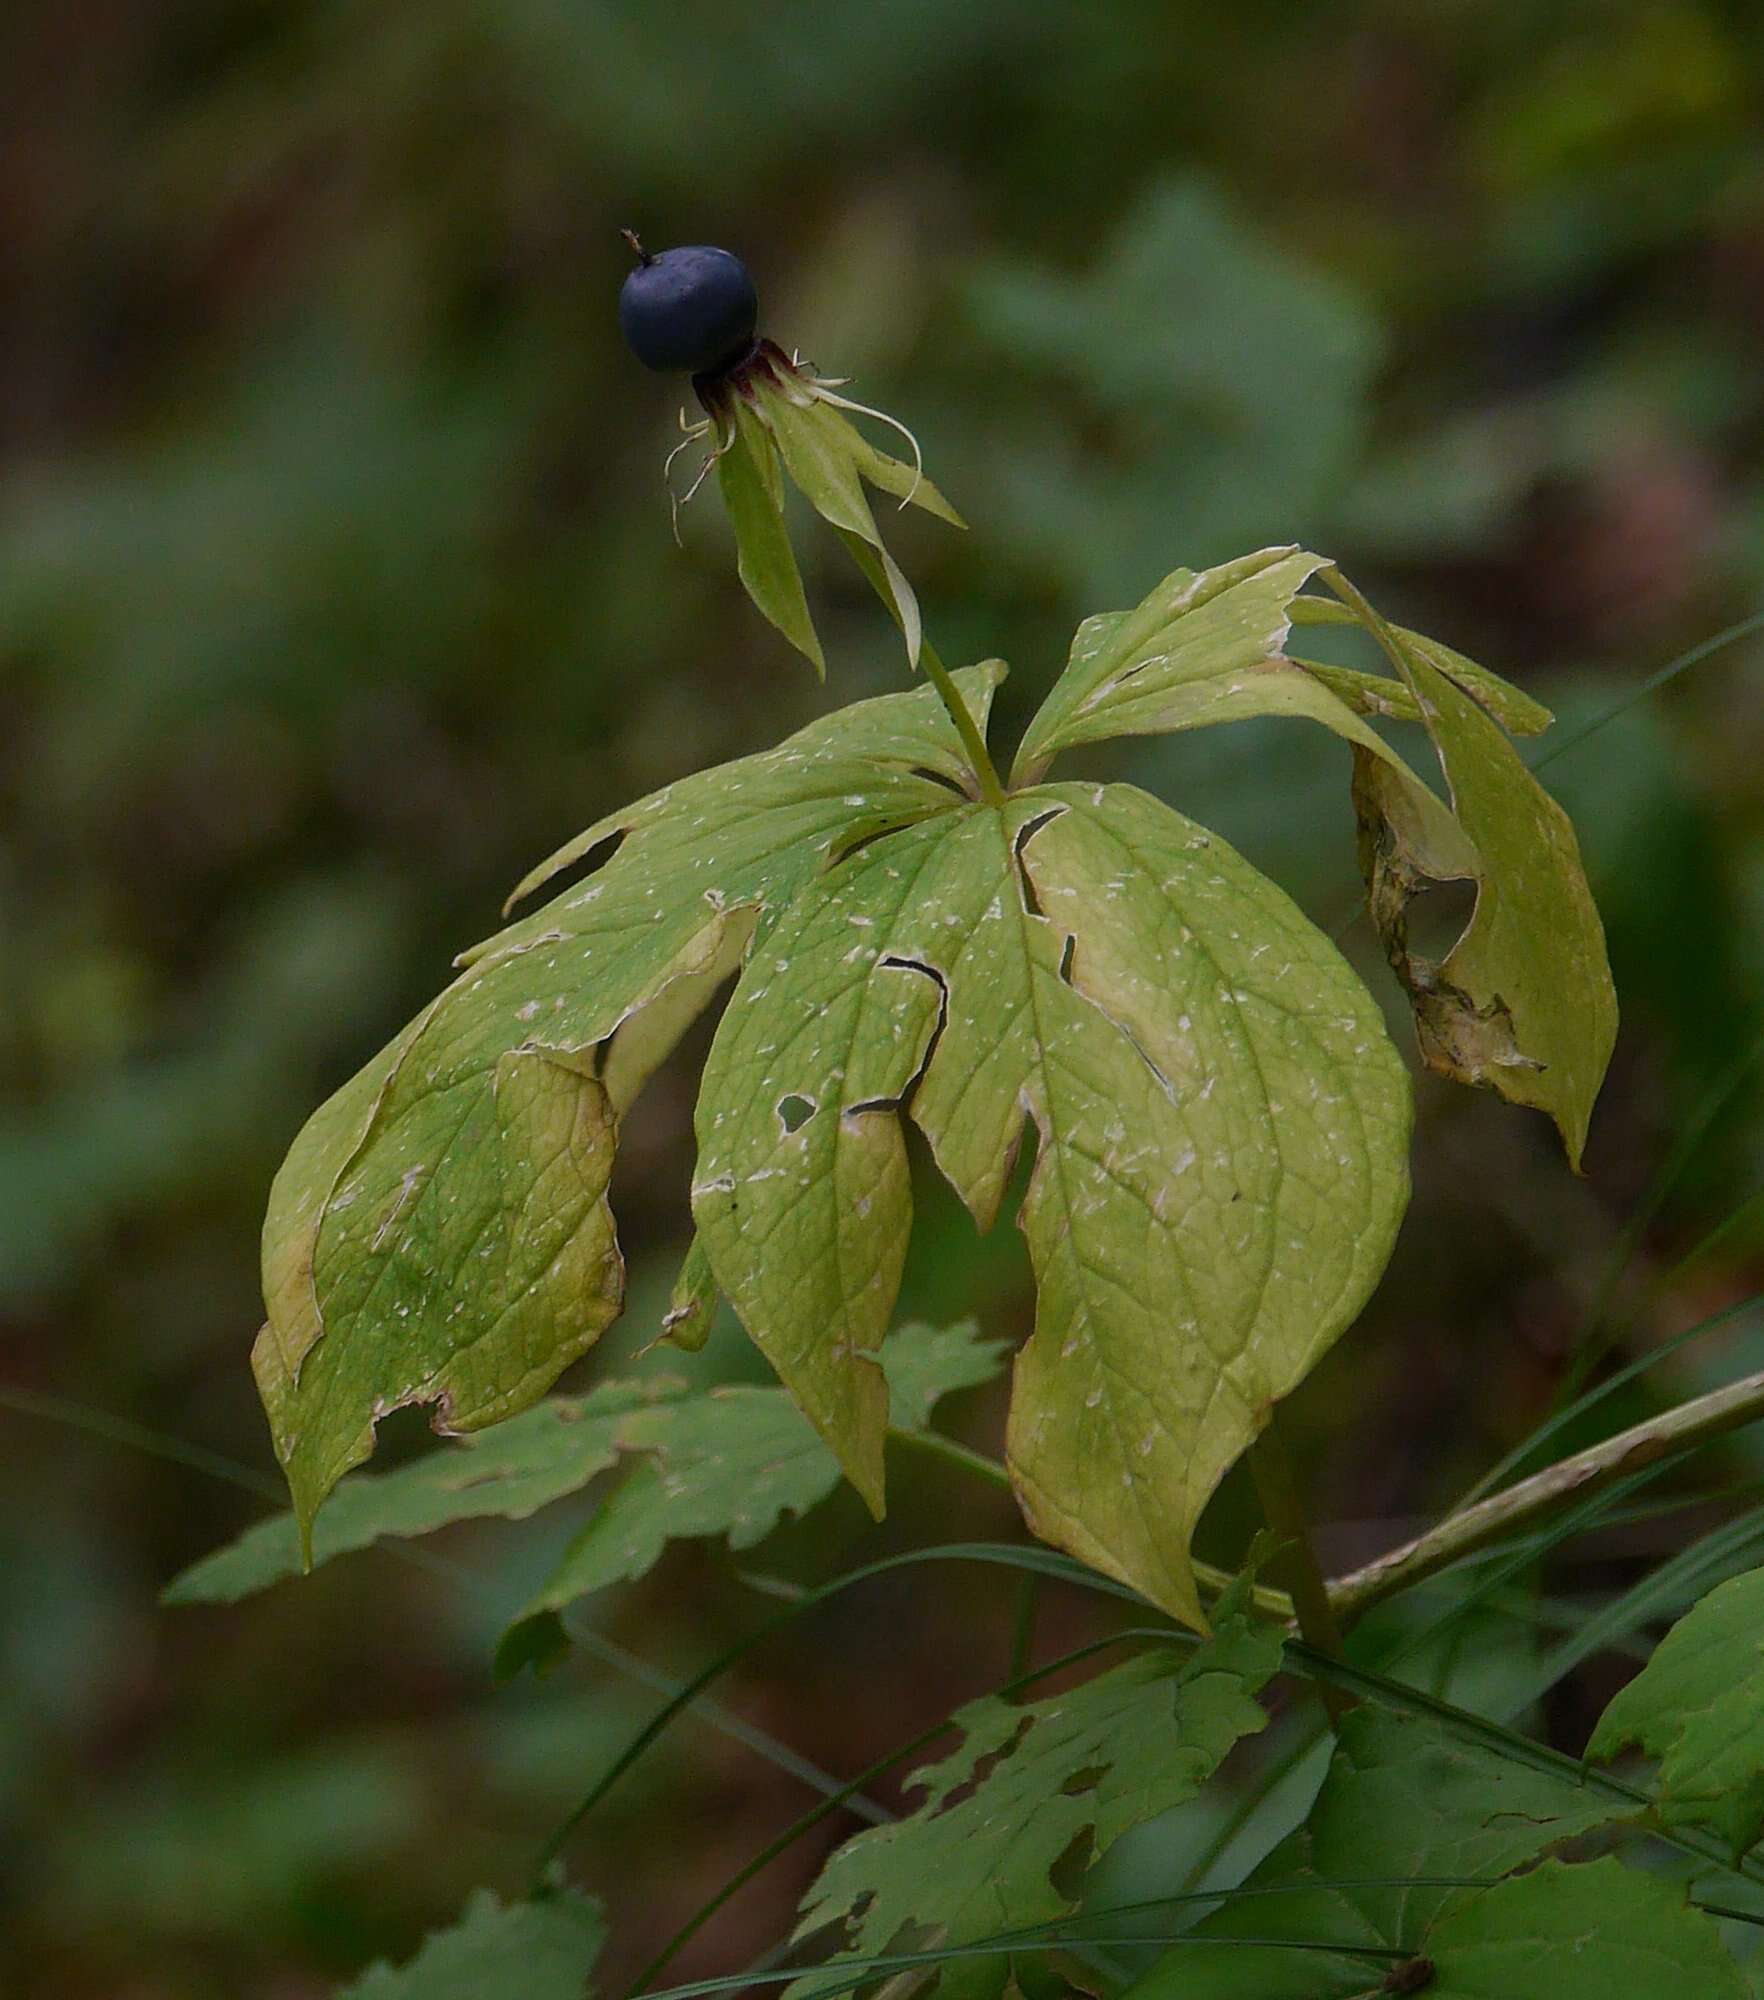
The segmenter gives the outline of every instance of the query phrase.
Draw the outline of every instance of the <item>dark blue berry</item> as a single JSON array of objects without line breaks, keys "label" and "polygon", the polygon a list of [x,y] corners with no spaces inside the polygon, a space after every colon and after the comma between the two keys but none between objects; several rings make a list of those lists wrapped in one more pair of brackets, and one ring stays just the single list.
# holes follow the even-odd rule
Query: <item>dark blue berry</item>
[{"label": "dark blue berry", "polygon": [[745,265],[727,250],[703,245],[684,246],[651,255],[627,235],[641,260],[623,282],[619,304],[620,327],[630,349],[645,366],[654,370],[713,375],[743,357],[753,344],[758,309],[755,289]]}]

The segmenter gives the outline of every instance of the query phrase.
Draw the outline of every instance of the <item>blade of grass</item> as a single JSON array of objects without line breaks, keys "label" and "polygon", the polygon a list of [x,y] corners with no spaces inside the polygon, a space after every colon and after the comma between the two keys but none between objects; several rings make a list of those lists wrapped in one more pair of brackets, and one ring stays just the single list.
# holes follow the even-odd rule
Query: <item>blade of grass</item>
[{"label": "blade of grass", "polygon": [[1743,639],[1764,628],[1764,611],[1760,611],[1691,646],[1580,728],[1528,762],[1534,774],[1579,747],[1611,723],[1697,665]]},{"label": "blade of grass", "polygon": [[1666,1609],[1746,1566],[1764,1549],[1764,1515],[1753,1513],[1714,1531],[1654,1569],[1605,1608],[1575,1628],[1543,1662],[1519,1699],[1526,1706],[1619,1636],[1638,1630]]},{"label": "blade of grass", "polygon": [[[910,1551],[864,1565],[812,1590],[721,1651],[656,1712],[547,1839],[534,1871],[534,1882],[540,1885],[576,1831],[616,1784],[687,1706],[750,1651],[836,1596],[883,1575],[928,1563],[955,1561],[987,1563],[1060,1578],[1133,1605],[1138,1610],[1156,1617],[1158,1609],[1130,1589],[1070,1559],[1039,1548],[1007,1544],[969,1543]],[[1199,1645],[1199,1636],[1170,1627],[1166,1642]]]}]

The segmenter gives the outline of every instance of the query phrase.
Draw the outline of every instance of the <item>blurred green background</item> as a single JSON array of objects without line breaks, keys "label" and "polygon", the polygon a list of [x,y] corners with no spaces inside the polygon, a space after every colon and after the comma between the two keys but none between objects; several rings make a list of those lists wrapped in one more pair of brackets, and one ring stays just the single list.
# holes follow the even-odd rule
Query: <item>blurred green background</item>
[{"label": "blurred green background", "polygon": [[[618,227],[735,247],[756,271],[766,329],[912,423],[971,534],[903,518],[894,533],[945,656],[1012,659],[1003,728],[1019,727],[1083,614],[1132,602],[1169,568],[1299,539],[1335,554],[1384,604],[1535,690],[1576,730],[1764,601],[1764,24],[1753,5],[1339,0],[1071,7],[1042,0],[829,0],[801,10],[514,0],[105,0],[87,9],[17,0],[0,12],[0,1627],[0,1989],[55,1996],[316,1996],[379,1951],[402,1956],[480,1880],[518,1891],[544,1835],[655,1700],[637,1668],[582,1654],[551,1680],[491,1690],[489,1644],[581,1510],[446,1537],[447,1574],[365,1555],[229,1611],[161,1613],[162,1582],[265,1508],[205,1457],[271,1470],[245,1358],[257,1320],[255,1238],[268,1179],[304,1114],[437,987],[527,864],[612,805],[901,677],[897,646],[829,539],[804,545],[833,665],[825,692],[742,600],[710,491],[671,540],[660,472],[680,396],[617,346]],[[1547,1408],[1592,1317],[1635,1351],[1759,1289],[1764,1223],[1764,637],[1742,635],[1551,762],[1605,910],[1626,1025],[1580,1183],[1539,1119],[1423,1081],[1414,1211],[1370,1316],[1294,1402],[1294,1423],[1335,1560],[1368,1556],[1455,1493]],[[842,1776],[1005,1674],[1011,1591],[967,1573],[934,1571],[857,1596],[761,1654],[724,1692],[730,1708]],[[626,1974],[809,1796],[754,1750],[697,1721],[678,1728],[571,1859],[608,1901]],[[1269,724],[1140,746],[1114,761],[1241,845],[1332,927],[1354,907],[1345,750]],[[650,1338],[685,1230],[693,1049],[659,1077],[627,1137],[618,1197],[634,1292],[616,1358]],[[774,1607],[714,1558],[689,1549],[594,1616],[650,1670],[687,1671]],[[1011,1513],[942,1469],[898,1468],[886,1530],[842,1498],[756,1565],[806,1576],[907,1541],[1015,1533]],[[1027,1270],[1008,1228],[983,1245],[929,1184],[905,1306],[1023,1331]],[[675,1964],[679,1977],[730,1969],[777,1939],[823,1839],[768,1873]],[[1606,1591],[1688,1532],[1679,1518],[1579,1543],[1551,1576],[1561,1601]],[[1764,1360],[1764,1330],[1742,1315],[1620,1406],[1624,1418]],[[1623,1663],[1599,1660],[1534,1722],[1573,1749]],[[737,1329],[722,1327],[699,1367],[759,1379]],[[1001,1405],[990,1391],[954,1409],[965,1436],[995,1445]],[[1497,1622],[1460,1693],[1533,1641]],[[1093,1613],[1049,1595],[1040,1644],[1072,1643]],[[1230,1561],[1248,1516],[1229,1488],[1207,1533]],[[393,1422],[384,1455],[419,1448],[421,1423]],[[1362,923],[1344,942],[1388,993]],[[1743,1440],[1726,1470],[1764,1476]]]}]

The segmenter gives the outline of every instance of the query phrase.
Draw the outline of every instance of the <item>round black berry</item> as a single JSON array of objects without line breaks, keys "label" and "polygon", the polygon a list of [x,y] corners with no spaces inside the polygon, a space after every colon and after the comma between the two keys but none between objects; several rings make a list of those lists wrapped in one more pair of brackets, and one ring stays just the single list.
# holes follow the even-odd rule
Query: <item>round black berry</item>
[{"label": "round black berry", "polygon": [[651,370],[714,374],[742,357],[753,344],[758,309],[755,289],[744,263],[726,250],[704,245],[683,246],[651,255],[630,239],[641,260],[623,282],[619,304],[620,326],[626,341],[637,358]]}]

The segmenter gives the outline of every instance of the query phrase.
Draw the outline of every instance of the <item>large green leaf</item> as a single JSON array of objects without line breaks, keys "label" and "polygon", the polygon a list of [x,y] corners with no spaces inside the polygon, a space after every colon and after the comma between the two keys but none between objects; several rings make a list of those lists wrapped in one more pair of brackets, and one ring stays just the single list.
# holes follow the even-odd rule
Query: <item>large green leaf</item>
[{"label": "large green leaf", "polygon": [[337,2000],[587,2000],[588,1980],[606,1937],[599,1904],[571,1889],[562,1889],[505,1906],[486,1889],[474,1893],[457,1925],[430,1935],[416,1955],[402,1967],[378,1964],[337,1995]]},{"label": "large green leaf", "polygon": [[[825,1499],[840,1482],[840,1465],[785,1390],[733,1386],[636,1410],[617,1432],[618,1449],[637,1455],[639,1461],[588,1524],[574,1537],[547,1580],[524,1608],[500,1655],[505,1666],[555,1653],[559,1634],[551,1627],[546,1636],[520,1628],[614,1582],[636,1580],[654,1567],[670,1540],[721,1535],[737,1551],[762,1541],[786,1514],[802,1515]],[[1001,1365],[1002,1343],[978,1341],[971,1321],[947,1328],[901,1327],[881,1349],[893,1430],[924,1430],[940,1397],[994,1378]]]},{"label": "large green leaf", "polygon": [[887,1394],[872,1358],[891,1315],[912,1214],[901,1109],[905,1107],[982,1227],[994,1220],[1027,1119],[1037,1127],[1038,1156],[1021,1217],[1040,1287],[1036,1331],[1017,1361],[1008,1447],[1012,1476],[1037,1532],[1202,1624],[1188,1549],[1195,1520],[1228,1465],[1356,1313],[1382,1270],[1407,1192],[1408,1082],[1370,997],[1325,937],[1223,842],[1132,787],[1043,786],[994,807],[966,806],[873,841],[802,893],[750,961],[720,1026],[700,1091],[695,1216],[719,1283],[861,1491],[879,1508]]},{"label": "large green leaf", "polygon": [[[963,1741],[945,1760],[913,1772],[907,1787],[926,1796],[904,1820],[859,1834],[833,1855],[803,1902],[798,1938],[807,1939],[834,1922],[842,1926],[842,1950],[792,1989],[792,1995],[817,1992],[850,1959],[889,1951],[978,1944],[996,1934],[1062,1917],[1077,1906],[1066,1864],[1087,1867],[1129,1829],[1193,1797],[1237,1741],[1265,1726],[1255,1695],[1279,1668],[1282,1642],[1276,1630],[1249,1617],[1241,1583],[1215,1606],[1216,1636],[1177,1669],[1168,1653],[1147,1654],[1051,1700],[1020,1706],[992,1696],[970,1704],[951,1718]],[[991,2000],[1006,1989],[1010,1954],[953,1958],[940,1969],[942,2000]]]},{"label": "large green leaf", "polygon": [[1588,1755],[1609,1760],[1631,1744],[1660,1759],[1660,1812],[1668,1825],[1708,1825],[1742,1853],[1764,1833],[1764,1568],[1729,1580],[1707,1595],[1668,1632],[1643,1670],[1614,1697],[1593,1734]]},{"label": "large green leaf", "polygon": [[1428,2000],[1682,2000],[1744,2000],[1750,1988],[1710,1919],[1688,1904],[1684,1888],[1605,1859],[1577,1866],[1549,1860],[1534,1871],[1506,1881],[1445,1915],[1427,1941],[1427,1956],[1436,1969]]},{"label": "large green leaf", "polygon": [[[1421,1050],[1430,1067],[1551,1114],[1576,1166],[1614,1039],[1617,1011],[1601,929],[1569,820],[1520,762],[1504,729],[1532,733],[1548,724],[1549,712],[1519,690],[1439,642],[1383,621],[1320,555],[1276,547],[1202,573],[1177,570],[1134,610],[1091,619],[1079,629],[1069,665],[1028,730],[1016,764],[1019,778],[1034,778],[1059,749],[1116,736],[1188,729],[1257,716],[1296,717],[1321,723],[1354,745],[1356,803],[1371,913],[1414,1009]],[[1424,885],[1452,879],[1475,884],[1476,904],[1463,934],[1438,964],[1411,950],[1405,913]],[[1398,679],[1293,660],[1285,650],[1292,623],[1362,625],[1387,653]],[[1451,810],[1362,718],[1370,714],[1424,723],[1448,781]],[[1348,601],[1299,595],[1307,583],[1324,574]]]},{"label": "large green leaf", "polygon": [[[1546,1851],[1611,1820],[1613,1801],[1590,1788],[1446,1737],[1428,1722],[1361,1707],[1342,1719],[1334,1759],[1305,1825],[1275,1848],[1244,1885],[1253,1892],[1226,1903],[1130,1989],[1134,2000],[1344,2000],[1378,1991],[1394,1952],[1435,1957],[1435,1931],[1485,1894],[1416,1878],[1465,1877],[1495,1881]],[[1329,1950],[1282,1948],[1285,1937]],[[1424,1992],[1479,1992],[1440,1984]],[[1618,1871],[1623,1885],[1638,1879]]]},{"label": "large green leaf", "polygon": [[[252,1356],[274,1440],[304,1526],[342,1472],[368,1456],[378,1417],[408,1402],[430,1403],[446,1429],[473,1431],[529,1406],[619,1311],[623,1274],[606,1197],[619,1119],[655,1065],[796,890],[852,844],[946,809],[967,772],[957,736],[929,689],[860,704],[803,730],[775,750],[681,782],[592,827],[522,885],[523,891],[617,838],[622,843],[600,871],[465,957],[459,979],[308,1123],[275,1181],[264,1231],[267,1323]],[[964,699],[983,714],[1002,670],[996,664],[964,671]]]}]

